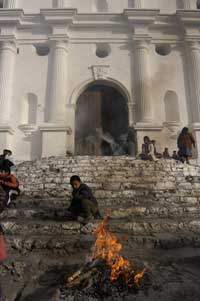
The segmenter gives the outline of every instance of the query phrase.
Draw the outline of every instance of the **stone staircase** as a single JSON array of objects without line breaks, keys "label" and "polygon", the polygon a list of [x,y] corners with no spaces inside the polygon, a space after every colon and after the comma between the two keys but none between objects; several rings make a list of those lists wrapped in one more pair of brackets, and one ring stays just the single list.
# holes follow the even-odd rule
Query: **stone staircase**
[{"label": "stone staircase", "polygon": [[[0,267],[0,280],[5,283],[6,292],[9,296],[9,301],[28,300],[25,296],[31,295],[34,290],[41,287],[40,278],[55,266],[57,271],[52,273],[54,283],[58,275],[69,272],[70,266],[84,262],[85,257],[94,240],[91,231],[99,222],[97,220],[84,227],[79,223],[67,221],[65,217],[65,211],[70,202],[71,190],[69,180],[72,175],[77,174],[93,189],[98,200],[101,213],[109,211],[109,228],[118,235],[124,244],[124,252],[129,258],[136,257],[147,260],[161,254],[176,254],[181,248],[181,254],[194,252],[196,255],[200,250],[200,167],[181,164],[173,161],[165,161],[151,162],[137,161],[129,157],[69,157],[67,158],[50,158],[32,162],[25,162],[18,165],[15,172],[20,182],[22,193],[20,197],[11,208],[1,214],[1,223],[4,227],[8,249],[8,258]],[[8,282],[13,288],[12,293],[9,289]]]}]

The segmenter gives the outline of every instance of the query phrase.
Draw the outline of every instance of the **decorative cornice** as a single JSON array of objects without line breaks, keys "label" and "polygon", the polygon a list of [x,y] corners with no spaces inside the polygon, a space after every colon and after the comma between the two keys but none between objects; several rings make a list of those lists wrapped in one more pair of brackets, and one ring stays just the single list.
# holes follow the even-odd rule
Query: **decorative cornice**
[{"label": "decorative cornice", "polygon": [[163,126],[159,124],[145,123],[138,122],[137,124],[136,122],[135,129],[138,131],[161,131],[163,130]]},{"label": "decorative cornice", "polygon": [[200,131],[200,123],[193,123],[189,125],[189,129],[190,128],[194,131]]},{"label": "decorative cornice", "polygon": [[69,24],[73,23],[73,21],[76,14],[77,16],[77,9],[65,9],[61,8],[63,9],[41,9],[40,12],[41,15],[46,22],[56,24]]},{"label": "decorative cornice", "polygon": [[11,127],[7,125],[1,124],[0,125],[0,133],[7,133],[13,135],[14,133],[14,129]]},{"label": "decorative cornice", "polygon": [[185,25],[200,25],[200,11],[198,10],[177,10],[176,15],[178,20]]},{"label": "decorative cornice", "polygon": [[43,124],[39,126],[39,130],[42,132],[67,132],[67,134],[71,134],[71,128],[65,124],[53,123],[46,123],[48,124]]},{"label": "decorative cornice", "polygon": [[138,9],[125,9],[123,15],[124,13],[124,17],[132,24],[145,24],[149,25],[155,22],[156,19],[159,14],[160,10],[154,9],[150,10]]},{"label": "decorative cornice", "polygon": [[19,24],[24,16],[24,11],[21,9],[11,9],[13,10],[7,9],[2,9],[4,10],[0,10],[0,24],[7,24],[9,26],[15,24]]},{"label": "decorative cornice", "polygon": [[37,125],[31,124],[21,124],[23,125],[19,125],[18,127],[25,135],[27,137],[31,135],[32,135],[32,133],[36,132],[38,128]]}]

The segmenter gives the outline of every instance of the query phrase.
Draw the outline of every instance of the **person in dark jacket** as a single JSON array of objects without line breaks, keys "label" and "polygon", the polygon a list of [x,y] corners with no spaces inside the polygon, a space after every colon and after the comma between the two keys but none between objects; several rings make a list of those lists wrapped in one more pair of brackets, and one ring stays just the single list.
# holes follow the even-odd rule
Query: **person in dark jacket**
[{"label": "person in dark jacket", "polygon": [[137,134],[135,128],[130,126],[128,129],[127,136],[126,149],[127,147],[126,152],[127,154],[134,157],[136,156],[137,139]]},{"label": "person in dark jacket", "polygon": [[16,199],[19,194],[20,194],[19,183],[15,176],[10,173],[10,169],[8,167],[3,169],[0,172],[0,184],[4,191],[6,195],[4,203],[4,207],[9,207],[10,204],[12,200]]},{"label": "person in dark jacket", "polygon": [[10,168],[15,165],[13,163],[10,159],[10,158],[12,155],[12,151],[7,149],[4,149],[3,152],[4,153],[0,155],[0,170],[2,170],[4,168]]},{"label": "person in dark jacket", "polygon": [[192,158],[192,150],[193,146],[195,149],[195,141],[192,135],[187,127],[184,127],[182,130],[181,134],[179,135],[177,143],[178,145],[179,150],[178,155],[180,156],[181,160],[184,164],[185,160],[188,165],[189,163],[189,159]]},{"label": "person in dark jacket", "polygon": [[82,183],[80,177],[76,175],[75,175],[71,177],[70,182],[71,185],[73,189],[72,195],[72,199],[71,204],[68,210],[74,217],[78,219],[80,217],[81,217],[83,222],[86,223],[92,218],[96,218],[100,217],[100,214],[98,208],[98,203],[91,190],[86,184]]}]

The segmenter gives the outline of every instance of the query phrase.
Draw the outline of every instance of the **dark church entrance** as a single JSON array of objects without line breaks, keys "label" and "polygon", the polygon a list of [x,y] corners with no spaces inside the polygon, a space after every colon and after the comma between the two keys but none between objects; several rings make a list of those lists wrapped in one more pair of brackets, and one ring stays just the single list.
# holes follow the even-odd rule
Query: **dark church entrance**
[{"label": "dark church entrance", "polygon": [[76,116],[75,150],[77,155],[122,155],[124,151],[123,146],[124,141],[128,128],[128,111],[126,99],[116,88],[102,84],[102,82],[95,82],[95,84],[90,85],[80,96],[77,103]]}]

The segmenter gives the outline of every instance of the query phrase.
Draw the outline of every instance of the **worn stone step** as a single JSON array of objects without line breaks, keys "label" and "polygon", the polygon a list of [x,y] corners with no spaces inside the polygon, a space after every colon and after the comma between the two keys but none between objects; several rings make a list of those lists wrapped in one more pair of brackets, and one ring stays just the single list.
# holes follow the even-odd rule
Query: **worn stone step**
[{"label": "worn stone step", "polygon": [[70,255],[76,252],[83,252],[86,250],[90,249],[94,242],[95,238],[92,234],[84,235],[86,234],[66,235],[68,234],[63,235],[59,235],[59,236],[48,233],[45,235],[28,235],[24,232],[13,236],[11,235],[6,235],[5,239],[6,241],[6,245],[10,252],[14,254],[14,252],[21,252],[24,254],[30,252],[34,252],[38,250],[43,250],[50,251],[54,254],[58,253],[60,257],[61,254]]},{"label": "worn stone step", "polygon": [[[109,224],[111,231],[115,232],[133,234],[140,234],[151,235],[155,233],[165,232],[174,233],[178,231],[189,231],[195,233],[200,234],[200,220],[196,217],[190,217],[190,218],[186,215],[185,217],[165,218],[159,218],[155,219],[151,218],[137,217],[131,220],[121,219],[116,219],[110,220]],[[76,222],[62,221],[53,221],[29,220],[25,220],[24,218],[22,222],[13,220],[2,221],[2,224],[7,234],[18,234],[22,232],[22,231],[32,235],[36,234],[39,235],[44,235],[50,233],[59,235],[64,234],[75,234],[83,232],[83,227],[80,223]],[[92,231],[93,228],[97,226],[99,221],[95,221],[88,224],[88,232]]]},{"label": "worn stone step", "polygon": [[[165,204],[165,206],[159,205],[150,205],[147,203],[142,206],[140,205],[127,205],[122,207],[119,205],[109,206],[106,208],[103,206],[99,206],[102,216],[106,210],[109,212],[109,216],[116,219],[129,218],[133,218],[137,216],[146,217],[150,218],[151,217],[159,218],[160,217],[166,218],[167,217],[172,217],[179,216],[187,214],[189,216],[197,216],[200,212],[200,205],[192,206],[170,206],[170,204]],[[67,215],[67,210],[57,207],[53,207],[47,206],[49,207],[25,207],[17,208],[6,210],[1,214],[1,220],[16,219],[28,218],[29,219],[35,219],[33,218],[44,220],[57,220],[64,219]],[[65,202],[65,208],[70,204]]]}]

